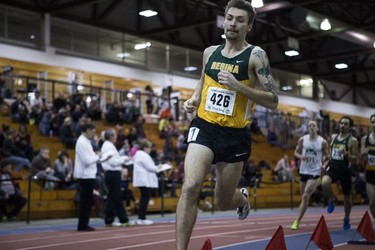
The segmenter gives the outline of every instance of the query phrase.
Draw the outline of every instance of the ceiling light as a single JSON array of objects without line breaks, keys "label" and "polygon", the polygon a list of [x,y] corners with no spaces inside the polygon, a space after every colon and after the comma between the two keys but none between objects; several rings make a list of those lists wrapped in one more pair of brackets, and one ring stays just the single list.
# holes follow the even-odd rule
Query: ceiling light
[{"label": "ceiling light", "polygon": [[128,53],[119,53],[115,56],[121,58],[129,57],[131,55]]},{"label": "ceiling light", "polygon": [[324,19],[323,20],[320,25],[320,29],[323,30],[329,30],[331,29],[331,25],[328,19],[326,18]]},{"label": "ceiling light", "polygon": [[139,50],[144,49],[151,46],[151,43],[150,42],[146,42],[146,43],[135,44],[134,48],[135,50]]},{"label": "ceiling light", "polygon": [[282,86],[282,90],[284,91],[288,91],[293,89],[293,87],[289,85],[285,86]]},{"label": "ceiling light", "polygon": [[30,39],[33,39],[31,40],[35,39],[36,36],[33,34],[31,36],[30,34]]},{"label": "ceiling light", "polygon": [[291,57],[294,56],[298,56],[299,54],[299,52],[295,50],[290,50],[283,52],[286,53],[284,54]]},{"label": "ceiling light", "polygon": [[251,3],[251,5],[255,8],[259,8],[264,6],[263,1],[261,0],[252,0]]},{"label": "ceiling light", "polygon": [[193,66],[186,66],[184,69],[186,72],[195,71],[198,69],[197,67]]},{"label": "ceiling light", "polygon": [[158,12],[151,10],[147,10],[139,12],[139,15],[146,17],[150,17],[154,16],[158,14]]},{"label": "ceiling light", "polygon": [[340,69],[344,69],[348,68],[348,65],[345,63],[337,63],[336,65],[335,63],[335,68]]}]

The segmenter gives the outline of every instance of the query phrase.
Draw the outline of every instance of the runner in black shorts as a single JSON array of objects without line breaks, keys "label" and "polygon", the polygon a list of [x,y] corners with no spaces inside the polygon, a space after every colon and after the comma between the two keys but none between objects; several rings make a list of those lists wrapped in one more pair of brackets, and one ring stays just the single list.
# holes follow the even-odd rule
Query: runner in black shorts
[{"label": "runner in black shorts", "polygon": [[328,154],[328,145],[326,140],[318,134],[318,126],[316,120],[310,120],[308,123],[309,134],[307,134],[299,138],[297,146],[294,153],[295,157],[301,160],[301,163],[299,168],[300,178],[300,192],[302,197],[297,217],[294,221],[290,228],[293,230],[298,230],[301,221],[307,209],[310,197],[315,191],[318,184],[317,180],[321,175],[323,161],[327,158]]},{"label": "runner in black shorts", "polygon": [[[248,200],[248,192],[246,188],[237,189],[244,162],[249,159],[251,142],[248,127],[251,121],[251,115],[257,104],[274,110],[278,104],[278,98],[275,88],[275,81],[271,73],[268,57],[262,48],[246,43],[246,36],[251,29],[255,18],[255,11],[248,0],[230,0],[226,6],[223,25],[225,36],[225,43],[206,48],[203,54],[203,64],[201,77],[191,97],[184,104],[184,109],[190,113],[196,111],[197,117],[192,121],[187,139],[188,146],[185,158],[185,170],[184,181],[176,212],[176,250],[187,250],[197,215],[197,205],[201,188],[206,176],[214,162],[216,170],[216,179],[214,195],[216,207],[220,210],[227,210],[237,208],[238,219],[242,220],[246,219],[250,211],[250,206]],[[257,84],[261,84],[263,88],[255,88]]]},{"label": "runner in black shorts", "polygon": [[366,187],[367,195],[369,198],[369,202],[370,212],[375,220],[375,114],[370,115],[370,125],[372,132],[369,134],[362,137],[361,142],[361,159],[364,159],[366,166]]},{"label": "runner in black shorts", "polygon": [[326,212],[331,213],[334,211],[335,203],[334,197],[331,186],[333,182],[339,181],[341,186],[344,197],[344,207],[345,213],[344,218],[343,229],[346,230],[350,229],[350,214],[352,205],[350,196],[352,183],[351,180],[351,172],[349,166],[350,161],[356,161],[358,152],[358,142],[356,138],[351,135],[350,131],[354,124],[353,120],[350,117],[344,116],[340,118],[340,133],[332,135],[331,150],[331,158],[326,169],[326,173],[322,181],[323,192],[329,197],[329,203]]}]

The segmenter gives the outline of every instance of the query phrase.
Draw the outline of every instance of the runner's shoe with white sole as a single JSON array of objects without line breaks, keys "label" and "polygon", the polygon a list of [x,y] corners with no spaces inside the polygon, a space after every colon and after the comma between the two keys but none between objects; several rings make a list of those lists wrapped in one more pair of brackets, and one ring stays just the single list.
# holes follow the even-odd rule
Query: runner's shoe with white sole
[{"label": "runner's shoe with white sole", "polygon": [[[241,207],[238,207],[237,210],[238,218],[239,220],[243,220],[247,218],[247,217],[250,212],[250,205],[248,201]],[[247,201],[248,199],[248,190],[246,188],[242,188],[241,187],[240,191],[245,197]]]}]

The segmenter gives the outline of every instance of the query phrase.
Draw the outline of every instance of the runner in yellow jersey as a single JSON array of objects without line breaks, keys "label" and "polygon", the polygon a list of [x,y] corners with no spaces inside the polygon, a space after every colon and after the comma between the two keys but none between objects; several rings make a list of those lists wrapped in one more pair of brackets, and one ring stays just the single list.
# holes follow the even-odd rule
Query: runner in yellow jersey
[{"label": "runner in yellow jersey", "polygon": [[[255,10],[248,1],[240,0],[230,0],[225,9],[225,18],[223,26],[226,38],[225,45],[207,47],[203,55],[203,69],[201,77],[191,98],[184,103],[184,107],[187,112],[197,111],[197,115],[191,123],[187,140],[188,146],[185,161],[185,171],[184,182],[176,213],[176,250],[183,250],[187,249],[197,215],[197,205],[199,197],[199,192],[206,176],[212,164],[216,164],[215,204],[219,210],[229,210],[237,207],[238,219],[243,220],[248,216],[250,208],[247,189],[236,189],[242,170],[243,163],[250,157],[251,138],[248,127],[252,111],[255,107],[255,103],[274,110],[278,104],[278,97],[274,88],[274,80],[271,74],[268,58],[264,50],[245,41],[247,33],[251,30],[255,16]],[[259,87],[255,88],[256,82],[260,82]]]}]

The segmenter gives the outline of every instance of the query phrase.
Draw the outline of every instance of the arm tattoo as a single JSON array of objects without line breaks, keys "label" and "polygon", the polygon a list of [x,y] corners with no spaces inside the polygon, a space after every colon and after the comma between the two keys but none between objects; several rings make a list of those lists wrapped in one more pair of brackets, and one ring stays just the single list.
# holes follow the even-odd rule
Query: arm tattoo
[{"label": "arm tattoo", "polygon": [[266,78],[267,79],[267,83],[265,84],[266,90],[272,94],[273,98],[273,102],[278,102],[278,97],[275,91],[274,86],[274,82],[271,75],[271,72],[269,63],[266,64],[265,59],[267,56],[264,51],[258,50],[254,52],[254,55],[258,57],[262,65],[262,69],[261,67],[257,72],[259,76],[260,75]]}]

